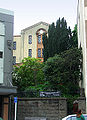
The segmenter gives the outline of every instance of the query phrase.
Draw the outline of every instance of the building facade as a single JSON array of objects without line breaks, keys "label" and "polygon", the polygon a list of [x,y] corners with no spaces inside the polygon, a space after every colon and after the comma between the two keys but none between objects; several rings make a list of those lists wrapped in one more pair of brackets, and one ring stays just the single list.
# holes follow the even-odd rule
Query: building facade
[{"label": "building facade", "polygon": [[47,33],[48,32],[49,24],[48,24],[44,22],[40,22],[38,23],[33,25],[29,27],[22,30],[21,31],[21,35],[14,36],[13,47],[13,56],[14,62],[13,60],[14,65],[16,63],[21,63],[22,59],[24,59],[24,58],[29,56],[31,57],[38,58],[42,59],[43,62],[43,45],[42,41],[43,43],[42,37],[43,33]]},{"label": "building facade", "polygon": [[12,70],[13,54],[12,55],[13,48],[12,44],[13,40],[13,27],[14,17],[13,12],[8,10],[2,9],[0,7],[0,117],[4,118],[3,119],[3,120],[7,120],[10,119],[10,112],[11,110],[9,106],[11,105],[10,102],[11,94],[12,96],[15,92],[16,94],[16,87],[12,85]]},{"label": "building facade", "polygon": [[87,111],[87,0],[78,0],[78,13],[77,17],[78,23],[78,47],[82,46],[80,47],[82,47],[83,57],[83,79],[82,86],[85,90],[86,102],[86,113]]}]

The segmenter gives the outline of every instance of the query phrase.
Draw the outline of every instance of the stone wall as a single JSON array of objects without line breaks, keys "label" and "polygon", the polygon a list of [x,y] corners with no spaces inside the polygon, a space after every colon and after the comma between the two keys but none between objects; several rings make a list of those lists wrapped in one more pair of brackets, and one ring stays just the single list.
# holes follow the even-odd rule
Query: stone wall
[{"label": "stone wall", "polygon": [[34,120],[35,120],[34,118],[43,118],[45,120],[46,117],[46,120],[59,120],[67,115],[67,102],[65,98],[19,98],[18,101],[18,109],[17,114],[18,118],[16,119],[21,120],[23,120],[28,119],[26,120],[31,120],[32,117],[33,119]]},{"label": "stone wall", "polygon": [[80,109],[83,111],[81,112],[85,114],[86,112],[86,98],[85,97],[81,97],[77,99],[78,101],[78,105],[79,109]]}]

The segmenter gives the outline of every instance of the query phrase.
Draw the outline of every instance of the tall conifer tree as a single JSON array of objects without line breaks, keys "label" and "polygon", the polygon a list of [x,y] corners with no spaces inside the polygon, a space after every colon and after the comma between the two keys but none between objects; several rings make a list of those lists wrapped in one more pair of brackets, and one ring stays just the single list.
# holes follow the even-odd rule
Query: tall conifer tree
[{"label": "tall conifer tree", "polygon": [[53,57],[55,53],[54,49],[55,45],[54,47],[55,43],[55,26],[53,22],[49,27],[48,34],[48,43],[49,45],[48,46],[49,50],[48,48],[49,52],[47,53],[49,53],[49,57]]},{"label": "tall conifer tree", "polygon": [[[50,57],[52,57],[56,54],[58,54],[64,51],[69,49],[71,46],[71,42],[72,38],[71,40],[72,36],[70,26],[68,29],[67,24],[67,23],[65,19],[63,18],[61,19],[59,18],[56,23],[56,26],[53,22],[49,27],[48,32],[48,37],[46,38],[47,42],[47,44],[44,40],[46,39],[43,39],[44,45],[43,43],[44,47],[44,50],[45,48],[44,53],[44,57],[47,57],[45,58],[43,59],[46,60]],[[47,53],[46,51],[47,49]]]},{"label": "tall conifer tree", "polygon": [[48,48],[49,50],[48,44],[49,46],[48,41],[47,34],[45,32],[43,35],[43,47],[44,45],[43,54],[44,60],[45,62],[48,58],[49,56],[48,52],[49,54],[49,52]]}]

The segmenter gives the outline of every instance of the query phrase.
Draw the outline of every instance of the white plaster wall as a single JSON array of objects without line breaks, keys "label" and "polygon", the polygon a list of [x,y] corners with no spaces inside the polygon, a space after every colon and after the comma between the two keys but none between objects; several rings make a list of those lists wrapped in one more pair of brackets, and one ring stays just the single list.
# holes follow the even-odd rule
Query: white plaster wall
[{"label": "white plaster wall", "polygon": [[87,7],[84,7],[84,0],[78,0],[78,16],[79,14],[78,19],[78,39],[79,47],[81,42],[81,44],[83,55],[83,82],[82,87],[85,88],[86,103],[86,113],[87,111],[87,54],[86,41],[87,41],[86,38],[86,30],[87,28],[85,26],[85,20],[87,20]]}]

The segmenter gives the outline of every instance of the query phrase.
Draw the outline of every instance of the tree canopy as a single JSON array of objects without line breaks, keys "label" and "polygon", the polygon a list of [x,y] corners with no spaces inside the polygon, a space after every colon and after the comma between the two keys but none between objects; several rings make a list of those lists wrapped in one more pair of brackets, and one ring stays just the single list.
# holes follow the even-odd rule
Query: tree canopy
[{"label": "tree canopy", "polygon": [[47,91],[61,91],[63,95],[74,95],[79,89],[79,82],[81,75],[80,73],[81,65],[82,64],[80,60],[81,60],[81,50],[80,50],[76,48],[71,48],[73,49],[70,49],[61,53],[62,54],[55,55],[54,57],[50,57],[45,63],[41,63],[39,59],[31,58],[24,58],[24,61],[23,59],[22,64],[14,67],[13,78],[13,82],[18,88],[18,90],[23,91],[30,90]]},{"label": "tree canopy", "polygon": [[78,42],[77,37],[77,29],[76,25],[74,29],[71,33],[71,31],[70,27],[67,27],[67,23],[65,19],[63,18],[61,19],[59,18],[56,23],[56,26],[53,22],[49,27],[48,31],[48,35],[46,34],[43,35],[43,39],[44,53],[44,61],[45,61],[50,57],[52,57],[56,54],[58,54],[65,51],[66,50],[67,50],[73,47],[77,47],[78,45],[77,40]]},{"label": "tree canopy", "polygon": [[73,48],[68,50],[64,52],[63,52],[59,55],[55,55],[54,57],[48,58],[48,59],[44,67],[45,78],[49,83],[49,87],[50,85],[49,89],[54,90],[60,90],[63,94],[67,94],[67,95],[69,94],[74,95],[79,89],[79,82],[81,75],[80,77],[80,72],[81,64],[82,64],[80,60],[81,58],[81,51],[76,48]]},{"label": "tree canopy", "polygon": [[43,84],[44,75],[42,69],[44,64],[41,62],[40,63],[40,59],[33,58],[27,57],[29,58],[25,58],[22,60],[22,64],[20,65],[14,66],[13,77],[13,84],[17,86],[18,88],[18,90],[22,90],[23,91],[27,89],[33,89],[33,87],[40,89],[37,87],[39,85],[40,87],[40,84]]}]

